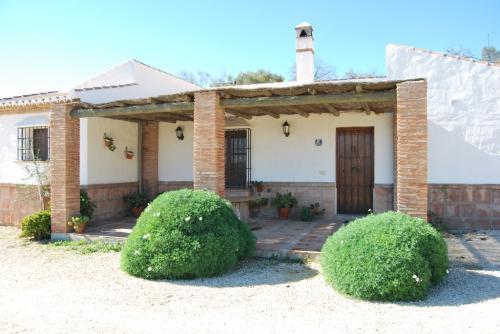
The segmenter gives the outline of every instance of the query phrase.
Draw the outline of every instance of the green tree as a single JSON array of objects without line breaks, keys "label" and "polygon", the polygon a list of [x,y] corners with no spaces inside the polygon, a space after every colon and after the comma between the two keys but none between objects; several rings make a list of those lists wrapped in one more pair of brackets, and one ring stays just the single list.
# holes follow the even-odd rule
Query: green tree
[{"label": "green tree", "polygon": [[249,71],[241,72],[236,76],[235,80],[235,84],[239,85],[248,84],[266,83],[275,82],[283,82],[284,78],[282,75],[273,73],[262,69],[255,71]]},{"label": "green tree", "polygon": [[500,50],[496,50],[496,48],[492,46],[490,47],[483,47],[482,52],[482,60],[492,63],[500,63]]},{"label": "green tree", "polygon": [[345,72],[344,77],[346,79],[358,79],[371,78],[375,78],[381,76],[380,74],[379,74],[374,70],[370,72],[360,72],[356,71],[351,68]]}]

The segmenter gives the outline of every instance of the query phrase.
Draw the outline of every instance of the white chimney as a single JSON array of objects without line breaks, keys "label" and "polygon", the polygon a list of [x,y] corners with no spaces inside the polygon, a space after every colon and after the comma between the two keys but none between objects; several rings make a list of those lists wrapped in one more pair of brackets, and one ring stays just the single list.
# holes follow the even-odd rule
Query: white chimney
[{"label": "white chimney", "polygon": [[296,80],[300,82],[314,82],[314,48],[313,29],[311,25],[307,22],[303,22],[295,27],[296,35]]}]

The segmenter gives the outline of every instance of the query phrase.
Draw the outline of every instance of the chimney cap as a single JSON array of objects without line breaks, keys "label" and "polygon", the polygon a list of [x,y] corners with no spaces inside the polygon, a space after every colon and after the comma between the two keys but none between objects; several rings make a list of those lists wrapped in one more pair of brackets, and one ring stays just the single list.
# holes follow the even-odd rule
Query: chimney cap
[{"label": "chimney cap", "polygon": [[296,26],[295,29],[299,29],[303,28],[310,27],[312,28],[311,24],[305,21],[301,23]]}]

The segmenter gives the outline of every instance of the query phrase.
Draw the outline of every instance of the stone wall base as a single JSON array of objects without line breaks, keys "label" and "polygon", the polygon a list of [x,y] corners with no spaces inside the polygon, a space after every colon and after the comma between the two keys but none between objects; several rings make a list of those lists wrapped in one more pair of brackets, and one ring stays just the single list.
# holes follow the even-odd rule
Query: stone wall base
[{"label": "stone wall base", "polygon": [[96,204],[96,208],[93,219],[97,221],[101,220],[122,218],[130,214],[129,213],[126,204],[123,198],[126,195],[138,191],[138,182],[131,182],[129,183],[99,184],[81,186],[81,190],[86,190],[91,200]]},{"label": "stone wall base", "polygon": [[290,192],[297,198],[298,206],[292,209],[290,216],[293,219],[300,219],[301,207],[316,203],[320,203],[320,208],[325,209],[325,213],[324,217],[328,218],[334,216],[336,212],[336,188],[335,183],[331,182],[264,182],[264,191],[259,194],[253,194],[257,197],[264,197],[269,199],[269,203],[267,207],[261,208],[261,215],[267,217],[277,217],[277,209],[271,204],[277,192],[283,193]]},{"label": "stone wall base", "polygon": [[[22,219],[26,216],[40,211],[37,187],[33,185],[11,184],[0,184],[0,225],[7,225],[20,226]],[[48,197],[45,202],[45,208],[48,208]]]},{"label": "stone wall base", "polygon": [[476,229],[500,229],[500,185],[476,184],[478,185],[464,184],[429,184],[429,210],[442,220],[446,227],[453,229],[463,229],[467,230]]}]

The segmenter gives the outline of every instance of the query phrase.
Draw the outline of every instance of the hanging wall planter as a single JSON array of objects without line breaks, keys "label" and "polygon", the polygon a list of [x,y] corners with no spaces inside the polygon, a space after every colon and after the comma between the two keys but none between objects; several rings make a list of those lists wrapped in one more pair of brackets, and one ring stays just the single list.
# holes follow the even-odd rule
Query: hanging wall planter
[{"label": "hanging wall planter", "polygon": [[106,135],[106,133],[104,133],[104,143],[107,148],[111,151],[113,151],[117,148],[116,147],[114,144],[114,140],[113,138]]},{"label": "hanging wall planter", "polygon": [[134,157],[135,153],[133,151],[129,150],[128,149],[126,146],[124,153],[125,151],[125,155],[126,159],[130,160],[131,159]]}]

